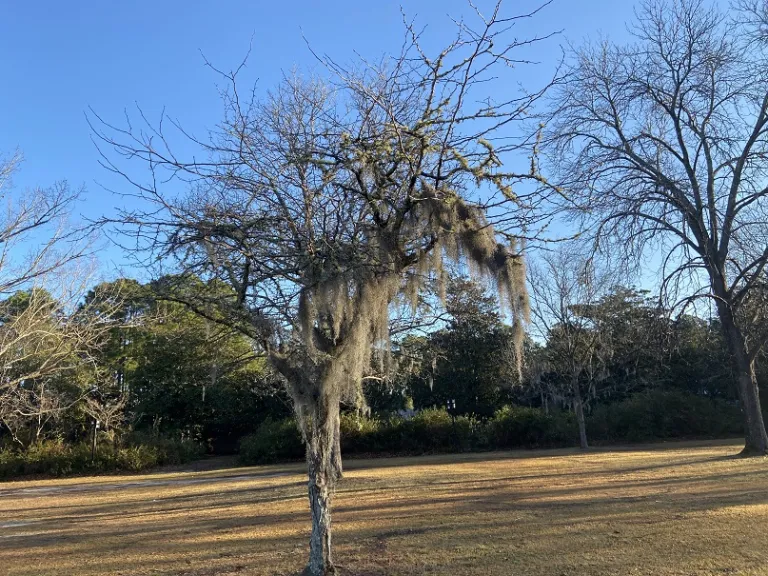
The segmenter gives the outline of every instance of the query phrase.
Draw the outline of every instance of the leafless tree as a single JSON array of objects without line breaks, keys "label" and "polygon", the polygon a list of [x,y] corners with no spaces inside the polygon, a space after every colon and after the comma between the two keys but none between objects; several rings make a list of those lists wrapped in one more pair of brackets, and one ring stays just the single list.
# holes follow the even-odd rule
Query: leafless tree
[{"label": "leafless tree", "polygon": [[[325,80],[289,76],[264,98],[239,91],[236,72],[223,74],[231,86],[224,96],[225,118],[209,140],[192,140],[203,152],[200,160],[182,160],[173,154],[167,117],[158,125],[116,127],[94,117],[106,167],[127,177],[142,209],[124,211],[120,221],[122,231],[135,240],[138,252],[174,266],[179,278],[194,276],[203,280],[193,292],[168,281],[165,296],[183,303],[210,320],[233,326],[254,339],[286,382],[306,444],[312,528],[308,574],[332,574],[330,507],[333,490],[342,472],[339,438],[339,404],[364,405],[360,382],[374,373],[386,374],[389,361],[389,322],[391,305],[402,298],[415,304],[426,279],[443,280],[442,259],[467,261],[478,274],[494,279],[521,335],[527,303],[520,245],[514,242],[522,230],[534,231],[540,221],[534,210],[542,181],[535,164],[518,172],[503,169],[502,158],[531,149],[533,138],[514,129],[544,92],[490,97],[495,78],[520,63],[516,54],[542,39],[510,40],[510,31],[536,13],[504,18],[497,3],[488,17],[477,12],[477,27],[460,21],[456,38],[435,57],[426,56],[415,28],[406,23],[407,40],[400,55],[378,63],[360,62],[350,68],[324,57],[319,59],[330,76]],[[144,160],[152,177],[147,181],[135,179],[118,159]],[[529,193],[512,187],[522,181],[534,181]]]},{"label": "leafless tree", "polygon": [[746,2],[728,14],[702,0],[647,0],[640,5],[629,43],[619,45],[606,41],[576,50],[568,78],[558,92],[544,143],[569,200],[568,211],[577,220],[588,225],[596,245],[629,262],[651,254],[663,277],[661,292],[670,305],[686,305],[700,298],[709,298],[716,308],[732,358],[732,368],[745,419],[746,454],[768,454],[768,441],[761,411],[754,362],[765,340],[752,338],[754,322],[741,312],[744,301],[765,281],[768,260],[767,187],[768,155],[768,65],[763,2]]},{"label": "leafless tree", "polygon": [[537,359],[542,365],[534,369],[534,372],[549,371],[557,368],[564,369],[568,384],[567,393],[571,398],[578,425],[581,449],[588,449],[583,386],[590,392],[596,381],[604,371],[611,356],[611,344],[607,336],[582,309],[596,305],[611,287],[611,276],[597,268],[594,263],[581,255],[579,249],[566,244],[551,252],[546,253],[530,265],[529,283],[531,296],[532,322],[541,335],[547,339],[547,345]]},{"label": "leafless tree", "polygon": [[64,411],[64,405],[65,399],[60,390],[45,381],[41,381],[31,386],[6,388],[0,396],[2,407],[0,411],[0,421],[12,436],[13,440],[24,448],[33,442],[38,442],[45,438],[46,429],[59,420]]},{"label": "leafless tree", "polygon": [[18,290],[26,289],[47,274],[54,272],[84,256],[86,244],[78,241],[83,237],[82,230],[72,226],[68,219],[74,204],[79,196],[79,191],[74,191],[63,181],[49,188],[38,188],[19,191],[12,186],[12,177],[18,171],[22,158],[20,154],[16,154],[7,159],[0,159],[0,202],[3,206],[0,212],[0,295],[7,296]]},{"label": "leafless tree", "polygon": [[66,402],[56,391],[55,380],[82,367],[109,317],[109,311],[103,308],[98,315],[77,307],[89,275],[83,272],[88,243],[81,230],[71,225],[68,218],[78,195],[62,182],[49,189],[18,191],[12,186],[11,179],[21,160],[18,154],[0,164],[0,199],[6,205],[0,217],[0,363],[0,420],[12,432],[34,421],[38,436],[44,423],[55,416]]},{"label": "leafless tree", "polygon": [[[62,411],[82,401],[103,370],[98,364],[97,353],[114,324],[113,311],[102,307],[98,310],[77,305],[85,290],[70,294],[71,300],[56,298],[46,290],[34,288],[27,291],[17,292],[14,296],[0,303],[0,420],[20,443],[21,431],[35,428],[35,433],[26,437],[30,442],[39,439],[46,423],[58,418]],[[48,288],[54,288],[54,283],[48,275],[46,281]],[[73,268],[67,268],[68,277],[73,277]]]},{"label": "leafless tree", "polygon": [[[127,394],[119,391],[115,392],[114,386],[103,387],[93,386],[91,391],[84,396],[83,410],[92,419],[94,427],[94,439],[98,430],[110,435],[114,446],[119,440],[119,432],[126,419],[125,410],[127,406],[128,398]],[[106,374],[107,379],[112,375]]]}]

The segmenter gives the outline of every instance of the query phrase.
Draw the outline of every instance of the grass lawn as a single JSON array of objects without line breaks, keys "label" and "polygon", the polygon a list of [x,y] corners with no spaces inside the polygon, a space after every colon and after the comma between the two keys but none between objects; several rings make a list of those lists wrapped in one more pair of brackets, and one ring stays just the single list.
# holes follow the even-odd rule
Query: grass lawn
[{"label": "grass lawn", "polygon": [[[350,461],[335,500],[334,541],[340,574],[371,575],[611,575],[768,575],[768,459],[734,459],[741,446],[735,443],[679,444],[577,454],[573,451],[544,451]],[[297,574],[306,561],[309,524],[303,465],[143,475],[0,483],[0,574],[9,576],[128,575],[170,574],[180,576]]]}]

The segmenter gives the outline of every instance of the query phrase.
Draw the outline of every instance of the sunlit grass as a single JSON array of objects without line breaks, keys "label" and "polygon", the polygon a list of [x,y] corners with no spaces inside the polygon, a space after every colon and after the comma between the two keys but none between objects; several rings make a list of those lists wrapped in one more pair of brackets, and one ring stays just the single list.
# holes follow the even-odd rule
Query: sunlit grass
[{"label": "sunlit grass", "polygon": [[[343,574],[527,575],[630,574],[697,575],[768,574],[768,459],[734,459],[741,446],[729,442],[712,445],[680,444],[581,455],[571,451],[502,453],[349,462],[334,505],[336,559]],[[0,484],[0,574],[17,575],[265,575],[298,573],[305,563],[309,524],[302,465]]]}]

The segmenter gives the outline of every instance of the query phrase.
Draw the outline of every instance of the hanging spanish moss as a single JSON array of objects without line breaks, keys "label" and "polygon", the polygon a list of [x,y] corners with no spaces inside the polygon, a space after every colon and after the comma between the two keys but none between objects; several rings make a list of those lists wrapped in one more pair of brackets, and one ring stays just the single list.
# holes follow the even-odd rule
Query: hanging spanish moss
[{"label": "hanging spanish moss", "polygon": [[513,339],[519,371],[525,324],[530,320],[522,246],[499,244],[494,230],[479,209],[453,195],[444,200],[429,196],[419,200],[403,225],[402,236],[412,241],[407,254],[400,243],[386,242],[387,238],[372,231],[367,234],[365,244],[359,248],[375,254],[376,266],[350,267],[346,270],[318,270],[319,281],[301,291],[299,309],[301,346],[306,356],[302,359],[304,378],[291,380],[290,386],[304,437],[312,437],[312,427],[319,425],[306,415],[316,414],[323,404],[343,402],[362,410],[366,407],[362,386],[365,377],[376,371],[385,376],[391,369],[389,321],[390,304],[400,294],[415,312],[426,283],[434,279],[444,304],[446,279],[445,264],[449,262],[466,264],[474,277],[492,281],[496,286],[501,305],[512,317]]},{"label": "hanging spanish moss", "polygon": [[526,284],[526,271],[524,259],[524,242],[507,245],[498,242],[495,231],[480,208],[469,205],[455,195],[447,202],[430,198],[420,204],[420,217],[429,222],[437,235],[431,258],[423,260],[420,265],[430,262],[429,274],[418,274],[422,280],[431,275],[436,281],[440,298],[445,303],[446,278],[444,263],[450,261],[465,264],[473,278],[491,281],[495,286],[502,310],[511,315],[518,372],[522,370],[522,349],[526,325],[530,320],[530,307]]}]

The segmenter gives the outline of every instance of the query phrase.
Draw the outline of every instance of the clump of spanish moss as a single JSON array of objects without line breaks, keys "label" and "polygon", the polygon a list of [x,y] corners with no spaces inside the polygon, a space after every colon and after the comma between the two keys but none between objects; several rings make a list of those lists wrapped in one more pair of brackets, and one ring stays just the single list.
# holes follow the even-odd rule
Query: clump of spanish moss
[{"label": "clump of spanish moss", "polygon": [[496,287],[502,308],[512,315],[514,343],[519,371],[525,324],[529,321],[529,306],[525,280],[525,269],[521,246],[501,244],[481,210],[455,196],[439,199],[429,195],[419,199],[402,232],[403,237],[416,240],[413,246],[404,246],[370,232],[364,248],[376,265],[317,271],[320,279],[301,292],[299,307],[300,342],[303,355],[298,370],[305,376],[292,379],[289,384],[301,426],[307,437],[313,436],[311,427],[317,425],[308,415],[317,414],[321,405],[342,402],[362,410],[366,408],[362,387],[363,379],[375,370],[386,375],[391,367],[389,326],[391,302],[400,294],[415,312],[426,282],[436,281],[444,304],[446,277],[444,265],[450,261],[468,265],[472,275],[492,282]]},{"label": "clump of spanish moss", "polygon": [[445,303],[446,274],[444,268],[446,262],[465,264],[474,278],[488,280],[494,285],[503,311],[509,313],[512,318],[514,344],[519,371],[521,371],[522,348],[525,326],[530,320],[530,307],[526,284],[526,271],[524,257],[524,242],[507,245],[498,242],[496,232],[480,208],[468,204],[460,198],[454,196],[448,201],[436,199],[430,196],[421,203],[419,217],[429,222],[435,232],[435,240],[431,257],[419,259],[418,273],[408,278],[407,292],[414,310],[421,286],[414,280],[432,278],[437,282],[440,299]]}]

